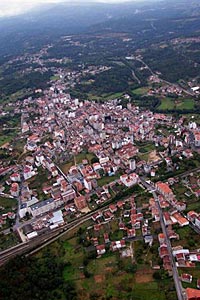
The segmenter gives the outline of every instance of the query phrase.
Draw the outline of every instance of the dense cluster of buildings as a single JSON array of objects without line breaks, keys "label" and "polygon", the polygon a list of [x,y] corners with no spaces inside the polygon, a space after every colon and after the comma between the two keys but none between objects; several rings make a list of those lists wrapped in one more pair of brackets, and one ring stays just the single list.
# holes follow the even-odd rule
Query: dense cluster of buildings
[{"label": "dense cluster of buildings", "polygon": [[[177,160],[190,160],[193,156],[193,147],[200,147],[200,127],[193,121],[186,123],[183,117],[175,121],[173,131],[171,128],[172,116],[152,112],[148,110],[142,111],[127,100],[125,108],[118,99],[101,104],[85,100],[73,99],[65,90],[61,83],[53,83],[49,90],[43,91],[43,96],[36,99],[29,98],[18,104],[16,109],[22,113],[22,129],[20,137],[26,141],[23,155],[19,163],[12,166],[5,165],[0,166],[0,174],[5,175],[6,180],[5,185],[0,186],[0,192],[5,196],[5,187],[7,195],[18,200],[19,206],[17,217],[21,222],[29,217],[31,228],[25,228],[24,233],[27,239],[31,239],[35,237],[45,228],[53,229],[66,223],[67,217],[71,215],[75,217],[92,210],[91,202],[97,206],[108,200],[122,190],[128,190],[134,186],[138,185],[142,186],[141,177],[146,176],[155,180],[154,188],[158,195],[158,201],[163,213],[163,218],[170,240],[179,239],[179,236],[173,228],[174,223],[182,227],[187,225],[191,222],[200,229],[200,218],[198,213],[191,211],[185,216],[186,203],[177,200],[173,190],[174,178],[169,178],[167,182],[157,181],[156,176],[159,171],[160,165],[164,163],[167,171],[173,171],[178,167]],[[153,242],[153,237],[150,222],[160,222],[160,215],[156,199],[150,196],[149,202],[146,206],[147,212],[152,217],[146,218],[141,208],[136,207],[134,196],[127,198],[131,208],[125,209],[125,202],[119,201],[103,210],[92,215],[94,234],[88,238],[95,248],[98,256],[103,255],[108,249],[113,252],[118,251],[124,256],[133,256],[132,250],[126,248],[126,241],[135,239],[139,229],[145,243],[151,246]],[[115,219],[120,210],[120,216],[117,229],[122,232],[121,239],[112,239],[110,234],[104,232],[103,241],[98,237],[101,227]],[[175,249],[173,253],[178,266],[187,266],[194,263],[194,256],[198,261],[198,255],[181,249]],[[163,234],[159,234],[159,255],[162,260],[164,269],[171,271],[171,263],[166,238]],[[151,145],[148,155],[148,159],[143,159],[142,145]],[[10,212],[0,218],[3,225],[8,218],[12,219],[16,216]],[[76,161],[77,156],[83,152],[87,153],[80,162]],[[71,162],[68,168],[59,168],[67,161]],[[33,183],[40,179],[42,183],[38,182],[38,188]],[[104,184],[99,184],[104,177]]]}]

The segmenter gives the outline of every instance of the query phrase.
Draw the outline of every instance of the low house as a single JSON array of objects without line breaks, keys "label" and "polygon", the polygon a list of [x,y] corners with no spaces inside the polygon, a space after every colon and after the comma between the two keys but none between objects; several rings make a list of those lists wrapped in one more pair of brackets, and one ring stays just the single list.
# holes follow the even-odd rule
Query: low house
[{"label": "low house", "polygon": [[184,272],[181,276],[181,280],[184,282],[191,283],[192,281],[192,275],[185,273]]},{"label": "low house", "polygon": [[136,173],[132,173],[129,175],[125,174],[120,176],[120,179],[123,184],[127,187],[130,187],[138,183],[139,179],[139,177]]},{"label": "low house", "polygon": [[165,235],[163,233],[159,233],[158,236],[159,243],[162,244],[165,242]]},{"label": "low house", "polygon": [[105,254],[106,251],[105,246],[104,244],[100,245],[97,245],[96,248],[97,254],[98,256],[101,255]]},{"label": "low house", "polygon": [[121,249],[125,247],[126,246],[125,241],[126,240],[122,240],[118,241],[115,241],[111,242],[111,246],[109,247],[111,247],[111,251],[113,251],[113,252]]},{"label": "low house", "polygon": [[131,228],[133,229],[127,229],[127,236],[128,238],[132,238],[136,236],[136,232],[135,228]]},{"label": "low house", "polygon": [[126,227],[124,223],[120,222],[119,225],[119,230],[126,230]]},{"label": "low house", "polygon": [[104,219],[106,222],[111,220],[114,216],[109,210],[107,210],[103,212],[103,215]]},{"label": "low house", "polygon": [[17,182],[13,182],[11,186],[10,192],[13,197],[18,197],[19,195],[20,187],[19,189],[19,184]]},{"label": "low house", "polygon": [[11,181],[16,182],[20,182],[21,181],[21,177],[19,173],[13,173],[10,177]]},{"label": "low house", "polygon": [[106,244],[110,242],[108,233],[104,233],[104,240]]},{"label": "low house", "polygon": [[187,218],[192,222],[194,222],[197,217],[198,219],[198,213],[194,211],[189,211],[187,214]]},{"label": "low house", "polygon": [[164,212],[163,215],[163,217],[165,225],[171,225],[172,223],[172,219],[171,221],[170,214],[168,212]]},{"label": "low house", "polygon": [[200,227],[200,217],[199,215],[196,219],[195,217],[195,224],[199,229]]},{"label": "low house", "polygon": [[109,204],[109,209],[111,213],[113,213],[117,211],[117,209],[116,205],[112,204],[110,206]]},{"label": "low house", "polygon": [[172,267],[169,255],[167,255],[163,257],[163,266],[165,270],[170,271],[172,270]]},{"label": "low house", "polygon": [[176,259],[179,267],[180,266],[185,266],[186,264],[185,256],[184,253],[178,253],[177,255],[176,253]]},{"label": "low house", "polygon": [[200,291],[196,289],[190,288],[186,288],[186,300],[200,300]]},{"label": "low house", "polygon": [[159,256],[162,258],[169,255],[167,245],[166,244],[162,244],[159,248]]},{"label": "low house", "polygon": [[181,215],[179,212],[176,212],[171,215],[178,223],[181,227],[188,225],[189,225],[189,221],[185,218],[182,216]]}]

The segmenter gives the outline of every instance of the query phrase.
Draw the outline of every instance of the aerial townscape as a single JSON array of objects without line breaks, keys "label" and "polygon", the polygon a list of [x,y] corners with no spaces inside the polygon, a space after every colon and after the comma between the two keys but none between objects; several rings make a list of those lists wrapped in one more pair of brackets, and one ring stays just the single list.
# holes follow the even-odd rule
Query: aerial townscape
[{"label": "aerial townscape", "polygon": [[[199,49],[200,44],[199,29],[200,6],[196,0],[191,4],[189,13],[185,16],[186,1],[159,3],[156,9],[152,9],[155,4],[128,4],[123,9],[134,6],[135,32],[119,13],[120,3],[109,18],[98,15],[99,23],[88,17],[88,27],[82,32],[76,28],[67,31],[60,25],[60,35],[50,34],[46,27],[40,37],[36,35],[29,36],[31,27],[26,29],[19,38],[4,20],[16,45],[16,50],[10,38],[7,48],[0,46],[0,137],[0,299],[9,300],[21,299],[102,300],[134,299],[149,300],[200,300],[200,103]],[[52,4],[55,16],[52,29],[56,31],[56,8],[60,10]],[[105,4],[99,4],[103,12],[111,9]],[[162,23],[163,9],[169,18]],[[83,17],[80,13],[80,26],[85,27]],[[98,9],[90,4],[91,14]],[[5,42],[5,36],[0,34],[0,41]],[[173,24],[175,20],[181,24],[178,28]],[[178,10],[174,14],[172,8]]]}]

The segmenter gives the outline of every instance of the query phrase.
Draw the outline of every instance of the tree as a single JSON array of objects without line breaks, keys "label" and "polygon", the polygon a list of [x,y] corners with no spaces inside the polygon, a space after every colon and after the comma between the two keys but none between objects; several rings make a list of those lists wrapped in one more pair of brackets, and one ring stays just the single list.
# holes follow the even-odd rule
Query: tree
[{"label": "tree", "polygon": [[153,278],[156,280],[160,280],[161,278],[161,276],[160,271],[156,271],[155,273],[154,271]]},{"label": "tree", "polygon": [[91,164],[98,163],[99,161],[100,160],[96,157],[93,157],[91,160]]}]

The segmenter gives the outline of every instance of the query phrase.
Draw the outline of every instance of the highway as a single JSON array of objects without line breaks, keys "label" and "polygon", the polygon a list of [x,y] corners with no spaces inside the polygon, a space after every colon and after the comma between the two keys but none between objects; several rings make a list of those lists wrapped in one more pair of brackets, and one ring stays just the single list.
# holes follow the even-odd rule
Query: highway
[{"label": "highway", "polygon": [[165,225],[163,217],[163,213],[159,203],[158,198],[154,190],[155,190],[155,187],[148,184],[145,180],[141,178],[141,181],[144,186],[150,191],[151,191],[156,202],[159,213],[160,218],[160,222],[163,233],[164,233],[167,247],[171,263],[173,276],[175,286],[178,299],[179,300],[185,300],[183,288],[180,280],[176,264],[172,253],[172,249],[170,240],[168,236],[166,225]]}]

